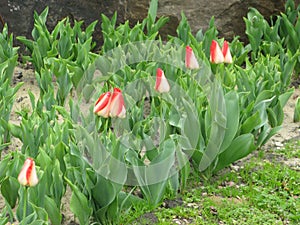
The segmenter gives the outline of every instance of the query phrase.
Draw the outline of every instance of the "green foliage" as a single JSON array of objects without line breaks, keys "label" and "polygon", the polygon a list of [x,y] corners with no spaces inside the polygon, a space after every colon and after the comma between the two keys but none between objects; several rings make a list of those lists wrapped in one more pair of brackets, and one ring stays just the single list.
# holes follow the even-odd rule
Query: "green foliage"
[{"label": "green foliage", "polygon": [[91,210],[87,199],[85,195],[80,192],[80,190],[78,190],[77,186],[72,184],[71,181],[67,180],[67,181],[70,186],[72,190],[72,194],[71,198],[70,207],[72,211],[78,218],[80,222],[80,224],[88,224],[89,219],[92,211]]},{"label": "green foliage", "polygon": [[138,22],[132,29],[130,26],[128,21],[116,27],[117,15],[116,11],[111,20],[103,14],[101,15],[102,21],[101,25],[103,37],[104,42],[102,48],[104,53],[110,50],[114,49],[120,45],[126,44],[130,42],[137,42],[149,40],[154,40],[157,38],[159,29],[160,29],[165,25],[168,20],[168,18],[162,16],[157,20],[157,14],[158,0],[151,0],[148,15],[141,23]]},{"label": "green foliage", "polygon": [[92,23],[83,31],[81,27],[84,21],[75,21],[72,28],[69,18],[65,18],[56,25],[52,32],[48,30],[46,23],[48,12],[48,7],[39,15],[34,11],[34,28],[32,32],[33,41],[21,36],[16,38],[26,46],[30,54],[29,56],[23,56],[24,60],[32,62],[35,68],[38,84],[41,90],[42,97],[50,89],[54,90],[53,86],[50,81],[51,81],[53,76],[57,78],[56,80],[59,87],[56,98],[60,105],[64,105],[66,99],[69,94],[72,87],[77,88],[79,81],[85,82],[81,80],[88,68],[94,59],[94,53],[91,52],[95,45],[95,44],[92,40],[92,35],[97,21]]},{"label": "green foliage", "polygon": [[246,33],[248,37],[252,51],[251,53],[252,59],[256,59],[259,55],[260,51],[267,55],[275,56],[279,54],[283,51],[286,53],[286,51],[290,51],[292,55],[297,55],[295,70],[296,76],[298,76],[300,69],[299,53],[300,37],[300,5],[296,8],[293,0],[287,0],[285,6],[285,12],[275,18],[270,17],[271,23],[268,22],[256,9],[252,8],[248,11],[247,18],[244,18],[246,25]]},{"label": "green foliage", "polygon": [[300,120],[300,98],[297,98],[297,100],[295,104],[294,116],[293,120],[295,121],[293,122],[299,122]]},{"label": "green foliage", "polygon": [[7,73],[6,77],[11,80],[11,78],[13,74],[13,68],[15,67],[18,56],[17,51],[18,51],[18,47],[13,47],[13,35],[8,33],[8,28],[6,24],[3,28],[2,32],[0,34],[0,47],[1,45],[0,52],[0,64],[2,65],[6,65],[7,67]]},{"label": "green foliage", "polygon": [[[8,28],[6,24],[0,34],[0,105],[1,121],[7,122],[10,118],[10,115],[13,104],[14,98],[16,93],[22,85],[22,83],[20,83],[14,87],[11,87],[12,80],[14,69],[17,64],[18,55],[17,52],[18,48],[13,46],[13,35],[8,35]],[[0,156],[2,151],[10,140],[10,134],[0,122]]]}]

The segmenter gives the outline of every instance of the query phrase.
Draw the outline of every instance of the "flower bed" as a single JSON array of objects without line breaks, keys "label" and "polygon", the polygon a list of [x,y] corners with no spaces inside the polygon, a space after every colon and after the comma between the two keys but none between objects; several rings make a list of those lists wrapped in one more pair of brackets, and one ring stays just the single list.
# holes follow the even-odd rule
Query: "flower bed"
[{"label": "flower bed", "polygon": [[[291,33],[291,29],[298,29],[300,19],[293,16],[300,9],[293,7],[291,1],[287,1],[287,12],[279,17],[284,22],[268,25],[256,10],[250,10],[246,23],[250,44],[245,46],[236,38],[230,43],[218,37],[213,18],[206,32],[199,31],[194,37],[184,15],[177,29],[177,37],[171,37],[166,41],[161,40],[158,31],[166,23],[167,18],[156,19],[157,1],[151,1],[148,16],[141,22],[130,28],[127,22],[116,27],[116,14],[111,20],[102,15],[103,48],[99,53],[91,52],[94,46],[92,36],[96,22],[82,30],[80,21],[72,26],[67,18],[59,22],[52,32],[48,31],[46,24],[48,8],[39,15],[34,13],[33,41],[23,37],[17,37],[28,49],[30,55],[23,57],[34,65],[36,80],[40,90],[40,96],[34,96],[29,90],[28,94],[31,104],[31,110],[21,109],[18,113],[22,119],[19,125],[8,121],[13,98],[21,84],[13,88],[9,86],[13,69],[16,64],[17,52],[12,46],[12,37],[7,37],[7,30],[2,31],[0,58],[4,69],[0,70],[4,88],[2,93],[5,116],[0,123],[1,150],[8,144],[10,137],[18,138],[22,143],[21,148],[7,153],[0,162],[0,175],[1,193],[7,201],[1,215],[0,225],[16,219],[24,224],[62,224],[62,199],[68,188],[72,191],[70,208],[81,224],[96,222],[104,224],[117,223],[121,213],[130,209],[133,205],[144,202],[155,208],[166,195],[184,191],[192,167],[205,179],[209,179],[213,174],[265,144],[280,128],[283,121],[283,108],[294,91],[290,86],[293,71],[297,72],[300,52],[294,46],[298,40],[293,34],[290,42],[271,32],[274,28]],[[270,36],[270,32],[278,39],[266,38]],[[257,17],[263,25],[257,25]]]}]

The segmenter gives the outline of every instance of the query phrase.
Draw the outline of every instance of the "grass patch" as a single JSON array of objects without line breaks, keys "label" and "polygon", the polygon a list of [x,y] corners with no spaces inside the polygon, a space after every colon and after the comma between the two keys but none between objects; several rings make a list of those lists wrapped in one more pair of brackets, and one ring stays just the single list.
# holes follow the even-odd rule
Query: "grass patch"
[{"label": "grass patch", "polygon": [[277,150],[276,152],[280,152],[279,153],[284,155],[285,157],[289,159],[292,158],[300,158],[300,147],[299,149],[300,144],[300,140],[296,140],[298,141],[290,141],[286,143],[284,148],[282,149]]},{"label": "grass patch", "polygon": [[[122,217],[121,224],[246,224],[300,224],[300,182],[299,180],[300,172],[291,168],[280,161],[273,160],[270,162],[267,154],[258,154],[247,161],[243,163],[239,162],[233,169],[228,168],[213,177],[209,180],[205,181],[195,175],[191,175],[187,189],[182,193],[178,195],[176,199],[165,201],[161,206],[154,210],[149,209],[146,205],[137,206],[127,214]],[[271,153],[276,152],[280,157],[291,158],[299,157],[299,153],[300,141],[287,143],[284,149],[271,151]]]}]

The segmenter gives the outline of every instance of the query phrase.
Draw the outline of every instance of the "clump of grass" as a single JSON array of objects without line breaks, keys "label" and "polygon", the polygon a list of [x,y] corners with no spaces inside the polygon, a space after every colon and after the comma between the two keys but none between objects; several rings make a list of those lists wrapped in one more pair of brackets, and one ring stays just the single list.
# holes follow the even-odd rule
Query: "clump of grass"
[{"label": "clump of grass", "polygon": [[275,152],[278,152],[283,155],[288,159],[295,158],[300,158],[300,147],[299,149],[300,144],[300,140],[295,140],[297,141],[290,141],[286,143],[284,148],[278,150]]}]

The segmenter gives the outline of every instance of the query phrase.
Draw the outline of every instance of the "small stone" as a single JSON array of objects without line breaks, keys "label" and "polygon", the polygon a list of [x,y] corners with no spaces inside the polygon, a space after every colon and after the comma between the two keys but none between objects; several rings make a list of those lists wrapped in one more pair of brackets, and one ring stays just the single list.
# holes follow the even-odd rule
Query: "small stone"
[{"label": "small stone", "polygon": [[275,141],[275,146],[278,147],[283,147],[284,146],[282,142]]},{"label": "small stone", "polygon": [[181,206],[183,204],[183,200],[180,198],[173,200],[168,200],[168,199],[164,201],[163,206],[165,208],[174,208],[178,206]]},{"label": "small stone", "polygon": [[176,219],[172,220],[177,224],[181,224],[180,220]]},{"label": "small stone", "polygon": [[218,215],[217,209],[215,207],[211,206],[210,205],[210,210],[211,214],[216,215]]},{"label": "small stone", "polygon": [[195,203],[187,203],[187,206],[191,208],[194,208],[195,209],[200,207]]},{"label": "small stone", "polygon": [[237,165],[231,165],[230,168],[234,171],[239,171],[240,167]]}]

